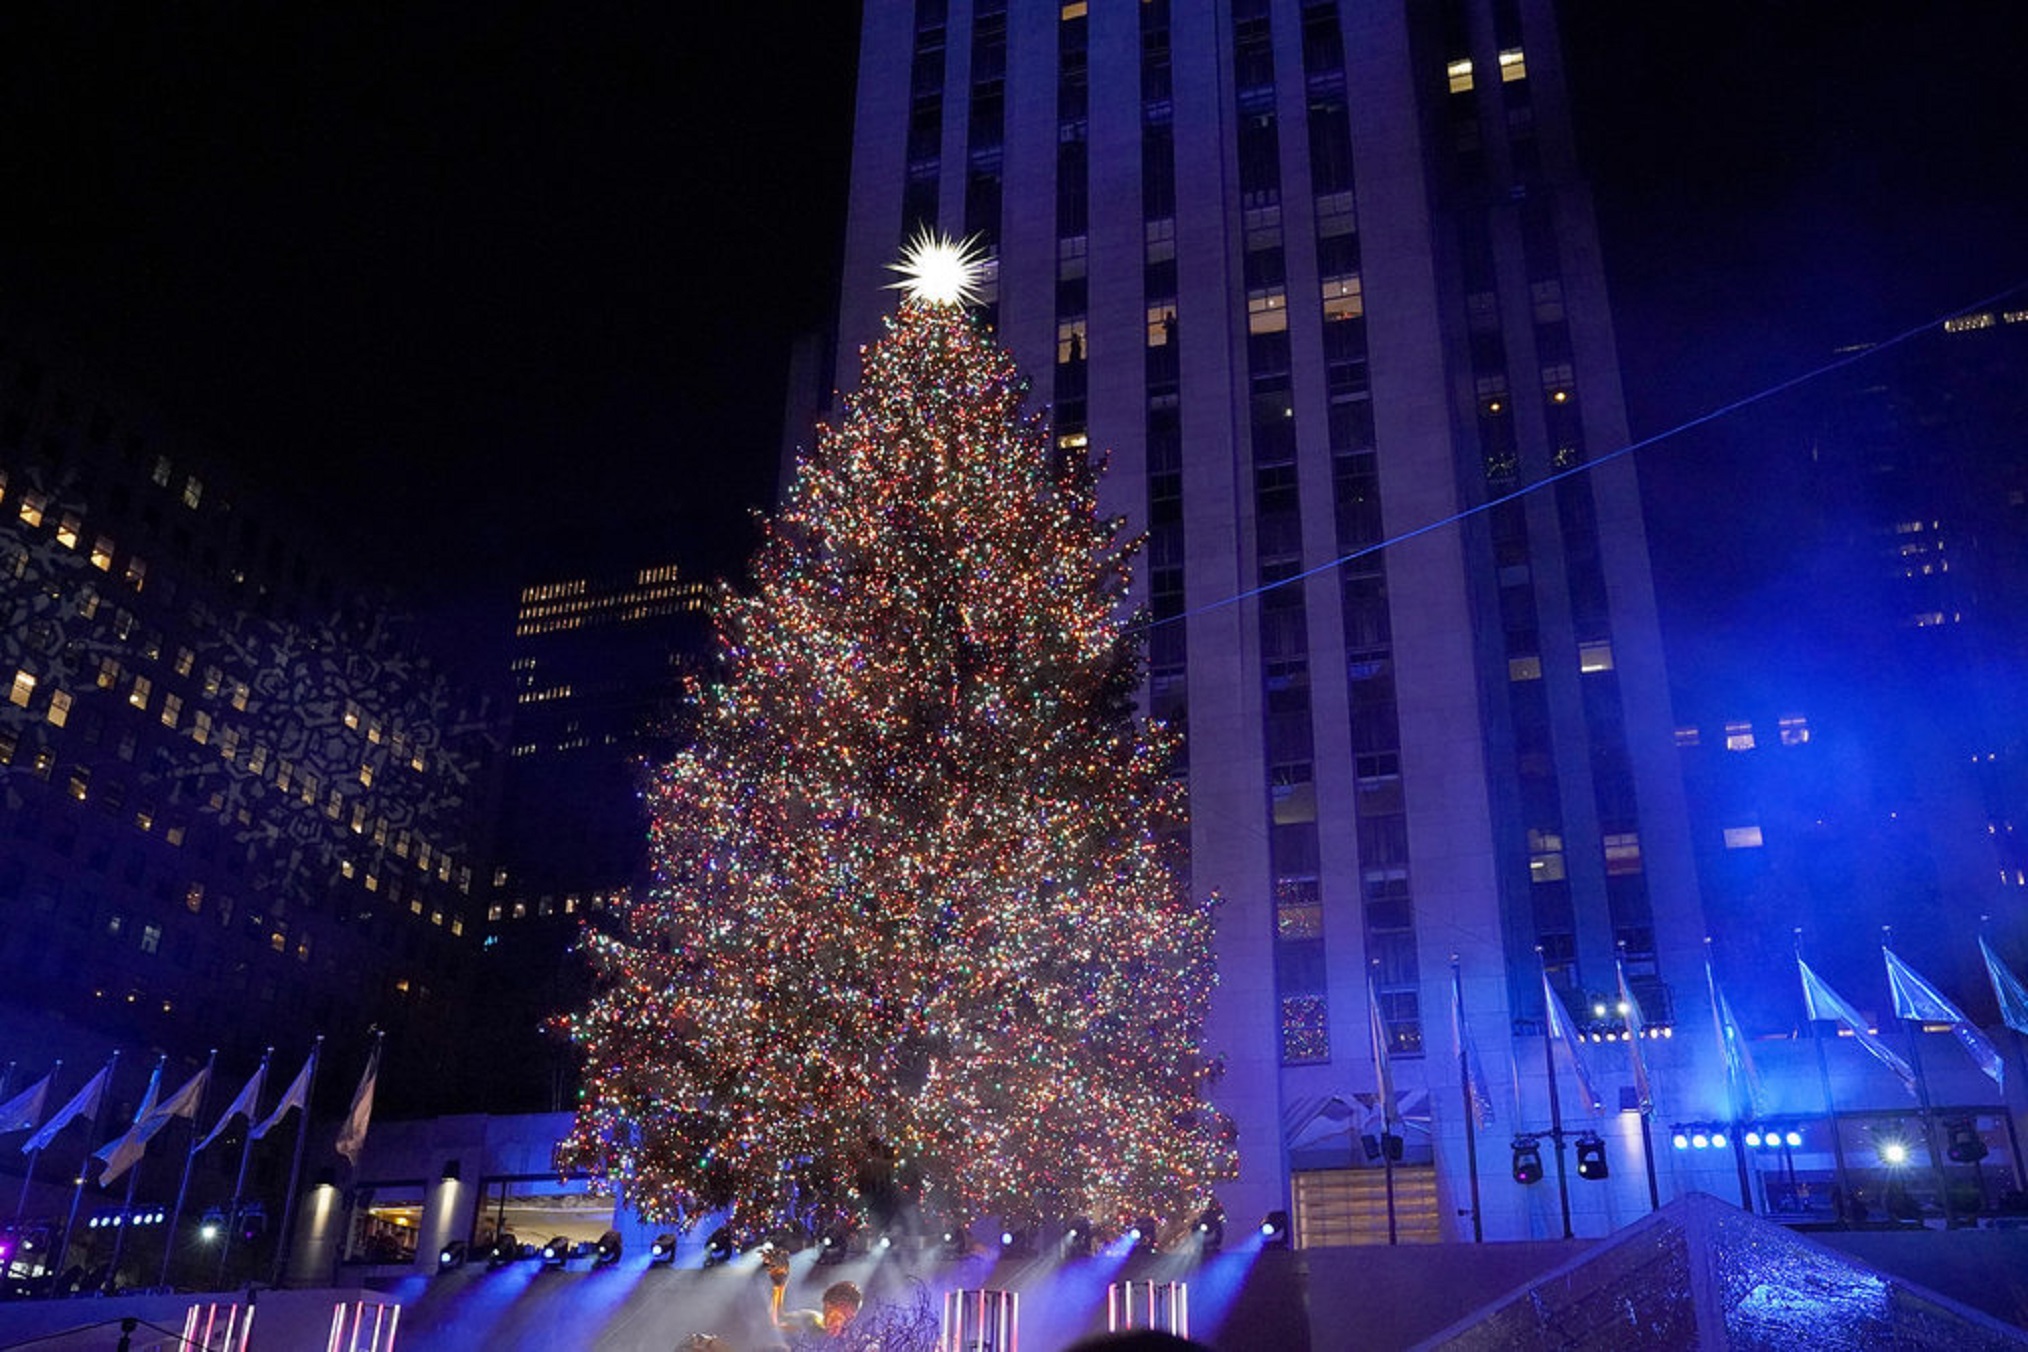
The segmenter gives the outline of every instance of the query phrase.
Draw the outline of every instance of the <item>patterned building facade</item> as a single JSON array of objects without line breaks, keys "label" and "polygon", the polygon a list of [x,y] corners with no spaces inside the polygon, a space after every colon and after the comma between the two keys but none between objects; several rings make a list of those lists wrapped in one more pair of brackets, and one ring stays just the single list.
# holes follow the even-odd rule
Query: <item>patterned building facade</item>
[{"label": "patterned building facade", "polygon": [[[897,246],[923,225],[978,239],[993,258],[984,313],[1030,374],[1064,454],[1106,453],[1105,501],[1148,535],[1137,586],[1151,616],[1149,710],[1186,730],[1193,888],[1221,896],[1213,1049],[1224,1062],[1219,1098],[1239,1121],[1243,1174],[1222,1196],[1236,1213],[1294,1206],[1312,1235],[1373,1235],[1366,1137],[1400,1113],[1419,1232],[1469,1238],[1471,1207],[1499,1237],[1560,1233],[1555,1192],[1508,1181],[1507,1136],[1552,1125],[1541,1035],[1543,972],[1595,1033],[1616,1030],[1618,962],[1654,1026],[1704,1021],[1703,925],[1684,817],[1637,486],[1629,459],[1591,463],[1627,442],[1614,343],[1587,190],[1574,161],[1553,11],[1547,0],[1451,0],[1424,5],[1257,0],[1034,4],[990,0],[871,0],[865,8],[839,350],[874,339]],[[1566,1068],[1561,1110],[1606,1140],[1615,1179],[1572,1194],[1579,1232],[1599,1232],[1646,1209],[1637,1115],[1617,1112],[1631,1068],[1623,1042],[1599,1057],[1603,1114],[1579,1114]],[[1491,1071],[1492,1137],[1477,1142],[1483,1200],[1472,1202],[1455,1014],[1460,1007]],[[1671,1113],[1719,1113],[1724,1090],[1686,1038],[1651,1044]],[[1399,1103],[1376,1108],[1376,1043],[1391,1064]]]}]

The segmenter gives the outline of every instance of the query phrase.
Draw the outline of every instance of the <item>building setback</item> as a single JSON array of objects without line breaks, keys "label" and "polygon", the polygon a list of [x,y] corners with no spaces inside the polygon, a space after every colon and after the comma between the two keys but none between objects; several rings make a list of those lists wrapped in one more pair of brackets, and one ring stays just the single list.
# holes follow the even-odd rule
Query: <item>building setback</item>
[{"label": "building setback", "polygon": [[[1238,1121],[1243,1173],[1220,1197],[1238,1215],[1294,1206],[1299,1241],[1386,1234],[1361,1135],[1378,1135],[1369,976],[1406,1125],[1397,1219],[1426,1236],[1472,1237],[1453,981],[1491,1077],[1492,1123],[1477,1142],[1487,1235],[1562,1234],[1556,1190],[1509,1181],[1508,1137],[1551,1126],[1541,1032],[1543,968],[1593,1032],[1618,1027],[1615,959],[1621,957],[1648,1024],[1708,1030],[1701,912],[1686,831],[1637,487],[1630,459],[1583,467],[1627,443],[1614,343],[1587,190],[1574,163],[1554,17],[1547,0],[1453,0],[1427,5],[1248,0],[1008,5],[1004,0],[867,0],[838,339],[841,352],[877,338],[898,245],[923,225],[979,239],[993,258],[984,313],[1030,374],[1065,454],[1107,453],[1104,504],[1148,533],[1136,587],[1152,615],[1148,709],[1186,728],[1192,888],[1221,897],[1212,1048],[1225,1065],[1217,1096]],[[1637,1115],[1618,1113],[1631,1062],[1622,1042],[1592,1051],[1606,1112],[1583,1114],[1566,1068],[1559,1090],[1566,1126],[1603,1132],[1614,1179],[1571,1186],[1578,1233],[1599,1233],[1646,1210]],[[1722,1116],[1724,1084],[1698,1064],[1709,1033],[1651,1042],[1661,1112]],[[1664,1195],[1692,1182],[1664,1155]]]}]

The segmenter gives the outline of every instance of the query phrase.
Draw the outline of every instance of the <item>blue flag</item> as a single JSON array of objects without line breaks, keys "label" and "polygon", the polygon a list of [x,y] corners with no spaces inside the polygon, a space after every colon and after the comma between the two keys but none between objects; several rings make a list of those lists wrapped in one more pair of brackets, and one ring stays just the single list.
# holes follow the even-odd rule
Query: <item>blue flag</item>
[{"label": "blue flag", "polygon": [[1955,1004],[1884,945],[1883,953],[1897,1018],[1922,1022],[1950,1023],[1954,1035],[1981,1070],[1999,1086],[2004,1088],[2004,1066],[2000,1054]]},{"label": "blue flag", "polygon": [[1982,935],[1980,944],[2003,1023],[2018,1033],[2028,1036],[2028,989],[2002,961]]},{"label": "blue flag", "polygon": [[1594,1086],[1580,1048],[1569,1028],[1567,1017],[1561,999],[1550,983],[1546,969],[1542,977],[1547,1023],[1546,1036],[1553,1041],[1561,1040],[1567,1049],[1576,1075],[1583,1092],[1587,1109],[1594,1115],[1603,1109],[1603,1101]]},{"label": "blue flag", "polygon": [[1876,1036],[1856,1009],[1829,987],[1798,957],[1798,962],[1808,1019],[1834,1021],[1845,1027],[1867,1052],[1882,1064],[1893,1070],[1912,1094],[1916,1091],[1915,1075],[1910,1065]]}]

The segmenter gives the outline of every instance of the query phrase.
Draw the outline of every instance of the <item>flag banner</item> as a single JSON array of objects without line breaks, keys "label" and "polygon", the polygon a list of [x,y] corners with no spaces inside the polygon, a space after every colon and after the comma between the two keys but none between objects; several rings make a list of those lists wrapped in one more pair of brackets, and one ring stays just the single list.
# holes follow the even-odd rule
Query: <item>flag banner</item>
[{"label": "flag banner", "polygon": [[1393,1086],[1389,1051],[1390,1037],[1382,1012],[1375,984],[1369,972],[1368,982],[1370,1036],[1375,1067],[1377,1093],[1380,1102],[1383,1133],[1395,1115],[1396,1103]]},{"label": "flag banner", "polygon": [[1559,1040],[1564,1043],[1584,1096],[1588,1109],[1593,1115],[1603,1110],[1604,1102],[1594,1085],[1580,1047],[1570,1030],[1567,1015],[1561,1000],[1551,984],[1546,969],[1542,975],[1542,980],[1547,1022],[1547,1035],[1553,1042]]},{"label": "flag banner", "polygon": [[71,1121],[80,1116],[95,1116],[112,1071],[112,1062],[105,1066],[75,1094],[71,1100],[45,1123],[42,1128],[21,1147],[23,1154],[34,1153],[46,1148]]},{"label": "flag banner", "polygon": [[155,1084],[151,1082],[149,1093],[144,1098],[144,1110],[137,1111],[134,1122],[127,1132],[93,1153],[106,1164],[99,1180],[101,1186],[109,1185],[141,1158],[152,1139],[175,1118],[194,1118],[210,1072],[208,1068],[200,1071],[180,1089],[166,1100],[148,1106],[154,1095]]},{"label": "flag banner", "polygon": [[1717,989],[1714,981],[1716,1015],[1718,1019],[1721,1047],[1728,1073],[1740,1089],[1743,1101],[1741,1106],[1747,1119],[1758,1117],[1762,1111],[1764,1095],[1759,1075],[1743,1034],[1727,998],[1722,991]]},{"label": "flag banner", "polygon": [[0,1133],[32,1129],[37,1125],[45,1108],[52,1077],[46,1074],[41,1080],[0,1106]]},{"label": "flag banner", "polygon": [[146,1137],[136,1140],[136,1134],[153,1114],[160,1087],[161,1073],[166,1057],[156,1062],[127,1132],[92,1151],[93,1156],[106,1162],[98,1183],[103,1187],[109,1184],[127,1171],[144,1153]]},{"label": "flag banner", "polygon": [[1954,1035],[1971,1058],[1996,1085],[2004,1088],[2004,1064],[1998,1051],[1955,1004],[1884,945],[1883,952],[1898,1019],[1950,1023]]},{"label": "flag banner", "polygon": [[1859,1012],[1826,984],[1798,957],[1798,964],[1805,1000],[1807,1019],[1835,1021],[1848,1029],[1864,1049],[1882,1064],[1893,1070],[1912,1094],[1916,1092],[1915,1076],[1909,1064],[1872,1032]]},{"label": "flag banner", "polygon": [[2028,1037],[2028,989],[2000,958],[1982,935],[1979,941],[2003,1023],[2016,1032]]},{"label": "flag banner", "polygon": [[244,1115],[250,1123],[255,1120],[258,1099],[263,1089],[267,1062],[265,1058],[241,1091],[223,1112],[212,1129],[193,1149],[193,1153],[204,1149],[223,1132],[235,1116]]},{"label": "flag banner", "polygon": [[336,1151],[356,1168],[364,1144],[371,1116],[382,1043],[377,1038],[366,1067],[355,1093],[351,1107],[336,1143]]},{"label": "flag banner", "polygon": [[1480,1130],[1490,1127],[1495,1119],[1489,1090],[1476,1048],[1465,1021],[1462,992],[1454,970],[1453,1032],[1453,1054],[1462,1067],[1465,1080],[1464,1089],[1474,1123]]},{"label": "flag banner", "polygon": [[274,1129],[291,1109],[301,1109],[307,1113],[307,1096],[309,1083],[314,1072],[316,1053],[313,1049],[300,1071],[268,1116],[252,1129],[250,1134],[253,1139],[262,1139]]},{"label": "flag banner", "polygon": [[1639,1109],[1644,1113],[1652,1112],[1654,1101],[1644,1047],[1645,1026],[1638,1000],[1632,994],[1622,962],[1616,958],[1615,962],[1618,985],[1618,1000],[1623,1012]]}]

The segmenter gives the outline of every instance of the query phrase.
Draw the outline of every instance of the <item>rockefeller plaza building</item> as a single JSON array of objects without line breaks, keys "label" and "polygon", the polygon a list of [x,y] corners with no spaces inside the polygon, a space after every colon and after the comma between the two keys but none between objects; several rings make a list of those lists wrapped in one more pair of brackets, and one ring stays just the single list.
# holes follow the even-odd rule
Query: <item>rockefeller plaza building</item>
[{"label": "rockefeller plaza building", "polygon": [[[1208,1040],[1224,1067],[1214,1096],[1237,1120],[1242,1174],[1220,1196],[1235,1216],[1292,1209],[1299,1244],[1387,1240],[1390,1189],[1400,1238],[1602,1234],[1689,1186],[1737,1196],[1732,1159],[1670,1151],[1672,1121],[1732,1118],[1706,994],[1705,928],[1687,828],[1635,471],[1617,452],[1628,439],[1599,249],[1568,123],[1554,15],[1546,0],[1453,0],[1417,6],[1266,0],[1011,4],[1003,0],[869,0],[865,12],[838,350],[877,338],[898,243],[925,227],[977,238],[990,257],[983,312],[1028,372],[1063,453],[1108,457],[1101,502],[1147,535],[1135,582],[1149,617],[1147,710],[1185,730],[1192,889],[1217,901],[1220,978]],[[1545,1073],[1545,976],[1575,1018],[1602,1106],[1591,1112],[1567,1062]],[[1603,1155],[1610,1178],[1557,1186],[1557,1118],[1575,1154]],[[1550,1186],[1516,1185],[1514,1137],[1539,1133]],[[1459,1017],[1486,1071],[1467,1111]],[[1640,1114],[1630,1023],[1654,1088],[1654,1113]],[[1644,1165],[1643,1127],[1657,1139],[1657,1165]]]}]

